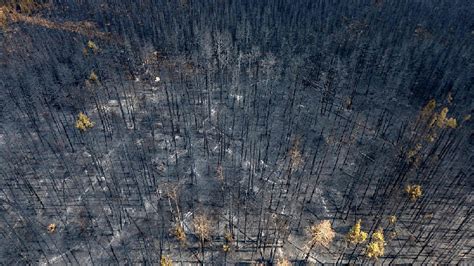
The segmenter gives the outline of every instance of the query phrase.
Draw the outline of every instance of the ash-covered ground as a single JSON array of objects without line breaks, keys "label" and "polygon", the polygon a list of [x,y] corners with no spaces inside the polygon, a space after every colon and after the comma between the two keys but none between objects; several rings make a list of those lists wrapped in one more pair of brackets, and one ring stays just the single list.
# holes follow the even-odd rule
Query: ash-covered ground
[{"label": "ash-covered ground", "polygon": [[[0,102],[0,264],[102,265],[107,264],[215,265],[252,264],[298,265],[327,263],[386,264],[421,264],[474,263],[473,211],[473,72],[474,5],[469,1],[282,1],[98,0],[34,1],[14,0],[1,3]],[[359,219],[367,238],[363,241],[350,241],[348,234]],[[324,221],[330,222],[329,239],[320,239],[310,230]],[[93,125],[81,127],[79,114],[84,115]],[[372,257],[371,243],[383,251]],[[383,244],[377,238],[377,232],[383,232]]]}]

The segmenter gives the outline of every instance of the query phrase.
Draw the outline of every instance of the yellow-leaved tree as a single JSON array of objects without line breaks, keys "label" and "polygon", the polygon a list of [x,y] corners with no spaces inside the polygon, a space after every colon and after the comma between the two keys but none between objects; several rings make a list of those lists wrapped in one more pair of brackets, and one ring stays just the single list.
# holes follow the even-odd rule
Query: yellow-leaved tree
[{"label": "yellow-leaved tree", "polygon": [[384,255],[384,250],[385,242],[384,237],[383,230],[384,229],[380,228],[374,232],[372,236],[372,241],[367,245],[366,252],[367,257],[371,258],[372,259],[377,259],[382,256]]},{"label": "yellow-leaved tree", "polygon": [[172,263],[171,257],[170,259],[168,256],[162,256],[160,260],[160,265],[163,266],[170,266],[174,265]]},{"label": "yellow-leaved tree", "polygon": [[354,225],[346,236],[346,240],[350,243],[352,244],[356,244],[363,243],[367,238],[367,233],[361,230],[361,219],[359,219]]},{"label": "yellow-leaved tree", "polygon": [[416,201],[418,199],[422,196],[422,189],[420,185],[407,185],[405,189],[405,191],[408,195],[409,197],[412,201]]}]

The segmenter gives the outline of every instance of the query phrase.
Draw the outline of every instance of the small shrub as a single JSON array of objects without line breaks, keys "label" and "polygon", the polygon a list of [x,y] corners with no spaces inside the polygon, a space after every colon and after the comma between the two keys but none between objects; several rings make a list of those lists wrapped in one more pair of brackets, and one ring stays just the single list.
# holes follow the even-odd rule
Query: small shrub
[{"label": "small shrub", "polygon": [[177,224],[174,229],[174,234],[177,240],[184,246],[186,243],[186,235],[183,226],[179,224]]},{"label": "small shrub", "polygon": [[422,196],[422,189],[420,185],[407,185],[405,189],[405,191],[408,195],[412,201],[416,201],[418,199]]},{"label": "small shrub", "polygon": [[230,245],[226,244],[223,244],[222,248],[224,252],[229,252],[230,250]]},{"label": "small shrub", "polygon": [[226,231],[224,235],[224,239],[223,250],[225,252],[229,252],[231,248],[232,243],[234,240],[234,238],[232,232],[226,229]]},{"label": "small shrub", "polygon": [[431,117],[431,116],[433,112],[436,107],[436,101],[433,99],[432,98],[422,110],[421,113],[421,117],[425,119]]},{"label": "small shrub", "polygon": [[55,232],[57,227],[55,223],[52,223],[48,225],[47,229],[49,233],[53,233]]},{"label": "small shrub", "polygon": [[92,128],[94,125],[94,124],[90,119],[88,116],[81,112],[80,114],[79,112],[78,118],[76,121],[75,127],[81,131],[81,132],[85,132],[88,129]]},{"label": "small shrub", "polygon": [[92,70],[91,74],[90,74],[88,79],[89,81],[95,83],[93,82],[97,83],[98,82],[98,78],[97,74],[93,71]]},{"label": "small shrub", "polygon": [[453,129],[457,127],[457,120],[454,118],[450,118],[445,121],[447,122],[445,122],[447,127],[452,128],[453,128]]},{"label": "small shrub", "polygon": [[287,259],[283,258],[281,258],[277,260],[277,264],[275,265],[280,266],[291,266],[291,262]]},{"label": "small shrub", "polygon": [[397,237],[398,235],[397,231],[392,231],[391,233],[390,231],[389,238],[392,239],[393,239]]},{"label": "small shrub", "polygon": [[447,127],[452,128],[456,128],[457,126],[457,120],[454,118],[449,118],[448,119],[447,114],[449,110],[447,107],[444,107],[440,112],[440,113],[435,115],[430,123],[430,127],[433,127],[431,126],[435,125],[439,128],[445,128]]},{"label": "small shrub", "polygon": [[87,49],[88,49],[94,52],[95,53],[97,53],[99,49],[99,48],[93,41],[89,40],[87,43]]},{"label": "small shrub", "polygon": [[437,134],[433,132],[434,133],[429,134],[426,138],[426,140],[430,142],[434,142],[436,140],[437,136]]},{"label": "small shrub", "polygon": [[0,7],[0,27],[4,30],[8,29],[7,28],[8,22],[7,12],[9,11],[4,7]]},{"label": "small shrub", "polygon": [[418,153],[421,150],[422,146],[419,142],[415,147],[407,152],[407,159],[410,160],[414,158]]},{"label": "small shrub", "polygon": [[388,217],[388,220],[390,224],[395,224],[397,220],[397,217],[394,215],[392,215]]}]

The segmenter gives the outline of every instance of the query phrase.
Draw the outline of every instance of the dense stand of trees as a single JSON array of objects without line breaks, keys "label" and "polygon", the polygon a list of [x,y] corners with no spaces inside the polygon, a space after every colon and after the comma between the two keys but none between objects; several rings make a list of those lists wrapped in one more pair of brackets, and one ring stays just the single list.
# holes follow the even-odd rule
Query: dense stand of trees
[{"label": "dense stand of trees", "polygon": [[[378,260],[383,263],[466,263],[472,261],[472,121],[472,28],[473,4],[462,1],[288,1],[97,1],[55,0],[25,16],[55,21],[55,27],[47,27],[32,20],[13,21],[0,34],[2,46],[0,73],[0,243],[0,263],[48,263],[93,264],[116,263],[210,263],[306,261],[325,263],[368,263],[367,243],[379,243],[377,232],[383,232],[385,246]],[[329,245],[315,245],[307,228],[327,220],[337,234]],[[346,236],[360,218],[362,230],[368,233],[367,241],[348,243]],[[69,25],[85,20],[97,24],[94,30],[81,31]],[[456,127],[439,122],[444,107],[449,109],[446,119],[456,119]],[[421,188],[416,198],[405,191],[408,185]],[[94,125],[78,127],[86,118]]]}]

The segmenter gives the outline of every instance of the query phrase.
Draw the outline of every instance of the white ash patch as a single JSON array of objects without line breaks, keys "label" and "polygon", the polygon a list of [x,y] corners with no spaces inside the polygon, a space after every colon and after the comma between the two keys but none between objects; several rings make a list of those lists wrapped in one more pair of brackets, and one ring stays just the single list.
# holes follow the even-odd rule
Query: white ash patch
[{"label": "white ash patch", "polygon": [[189,234],[193,233],[191,229],[190,224],[192,224],[192,212],[188,211],[183,216],[182,226],[183,226],[185,233]]},{"label": "white ash patch", "polygon": [[119,102],[116,100],[109,100],[108,105],[110,107],[119,107]]},{"label": "white ash patch", "polygon": [[246,160],[247,161],[242,162],[242,166],[243,170],[248,170],[251,164],[250,161]]},{"label": "white ash patch", "polygon": [[145,200],[144,205],[146,211],[149,212],[155,211],[151,203],[147,200]]},{"label": "white ash patch", "polygon": [[234,94],[230,94],[229,96],[234,99],[238,102],[240,103],[243,99],[243,96],[241,95]]}]

